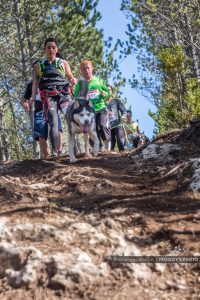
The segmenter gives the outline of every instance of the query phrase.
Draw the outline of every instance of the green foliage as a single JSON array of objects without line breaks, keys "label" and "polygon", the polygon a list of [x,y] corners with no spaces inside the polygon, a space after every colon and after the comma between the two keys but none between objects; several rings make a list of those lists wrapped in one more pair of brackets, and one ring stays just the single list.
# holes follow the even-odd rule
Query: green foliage
[{"label": "green foliage", "polygon": [[200,100],[199,102],[200,96],[200,87],[198,83],[197,84],[197,80],[193,78],[194,79],[189,79],[186,84],[186,88],[187,92],[186,96],[186,100],[188,104],[189,109],[191,112],[190,120],[192,118],[200,118]]},{"label": "green foliage", "polygon": [[153,118],[157,125],[157,133],[163,133],[168,130],[178,128],[182,128],[186,126],[192,118],[200,117],[200,106],[198,101],[200,94],[200,88],[198,84],[196,79],[189,77],[189,71],[186,59],[186,56],[183,51],[182,47],[178,46],[173,46],[175,47],[162,49],[157,53],[158,61],[158,65],[161,70],[163,75],[162,80],[162,92],[159,98],[159,104],[157,105],[158,111],[155,115],[150,112],[150,116]]},{"label": "green foliage", "polygon": [[167,74],[173,76],[177,74],[178,73],[184,72],[185,70],[186,57],[181,46],[180,45],[176,45],[173,47],[167,47],[162,49],[162,48],[158,51],[156,56],[158,60],[159,61],[158,66],[163,72],[165,74]]},{"label": "green foliage", "polygon": [[155,133],[163,133],[172,129],[180,128],[186,127],[191,119],[196,118],[200,118],[200,105],[199,101],[200,97],[200,87],[196,79],[188,79],[186,82],[186,92],[182,98],[180,102],[176,94],[172,91],[168,93],[166,98],[163,97],[158,108],[158,112],[155,114],[150,111],[149,114],[157,124]]},{"label": "green foliage", "polygon": [[122,7],[130,21],[127,33],[129,40],[127,47],[124,52],[128,51],[137,55],[138,60],[140,67],[139,71],[141,75],[140,81],[134,75],[130,83],[133,87],[138,89],[150,101],[157,107],[157,114],[149,113],[156,123],[156,132],[160,133],[173,128],[181,128],[187,125],[192,118],[199,116],[199,87],[198,82],[200,78],[199,49],[200,40],[199,31],[199,16],[200,2],[195,0],[178,1],[162,0],[122,0]]}]

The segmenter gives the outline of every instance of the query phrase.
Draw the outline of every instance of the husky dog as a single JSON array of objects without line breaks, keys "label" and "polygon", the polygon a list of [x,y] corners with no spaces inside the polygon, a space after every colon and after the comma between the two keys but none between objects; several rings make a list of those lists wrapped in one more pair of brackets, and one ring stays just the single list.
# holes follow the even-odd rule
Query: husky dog
[{"label": "husky dog", "polygon": [[71,102],[67,112],[66,114],[66,118],[68,126],[69,146],[69,154],[70,162],[73,163],[77,161],[74,151],[75,149],[75,134],[78,134],[83,133],[84,135],[85,151],[85,155],[88,156],[90,155],[89,150],[89,136],[94,143],[93,150],[93,154],[95,157],[98,153],[99,149],[99,140],[97,136],[96,130],[95,117],[95,113],[90,102],[84,98],[75,98],[77,99],[72,102]]}]

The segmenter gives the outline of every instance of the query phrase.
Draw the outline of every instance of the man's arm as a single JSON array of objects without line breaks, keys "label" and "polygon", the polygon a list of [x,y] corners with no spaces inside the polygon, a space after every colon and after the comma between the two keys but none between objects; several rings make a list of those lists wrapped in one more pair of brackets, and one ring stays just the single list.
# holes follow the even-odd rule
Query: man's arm
[{"label": "man's arm", "polygon": [[23,108],[26,112],[29,112],[30,108],[29,102],[28,99],[22,98],[20,101],[20,103]]},{"label": "man's arm", "polygon": [[29,102],[32,95],[32,84],[34,83],[30,82],[27,85],[25,92],[23,97],[21,98],[20,103],[26,112],[28,112],[30,109],[30,104]]},{"label": "man's arm", "polygon": [[104,99],[104,101],[105,101],[110,98],[111,94],[110,96],[110,92],[104,80],[101,80],[102,92],[103,93],[101,93]]},{"label": "man's arm", "polygon": [[35,102],[36,98],[37,90],[39,85],[40,71],[39,66],[40,65],[36,64],[34,66],[34,79],[32,87],[32,101]]},{"label": "man's arm", "polygon": [[127,113],[125,108],[121,101],[119,99],[118,101],[118,110],[120,111],[121,115],[125,115],[125,117]]},{"label": "man's arm", "polygon": [[65,74],[70,84],[74,85],[77,84],[77,80],[73,75],[70,67],[67,61],[65,59],[63,62],[65,69]]}]

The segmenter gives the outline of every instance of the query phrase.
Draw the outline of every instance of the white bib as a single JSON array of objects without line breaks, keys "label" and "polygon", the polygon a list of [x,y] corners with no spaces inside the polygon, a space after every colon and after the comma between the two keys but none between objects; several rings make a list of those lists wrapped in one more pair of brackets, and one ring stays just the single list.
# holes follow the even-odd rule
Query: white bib
[{"label": "white bib", "polygon": [[89,90],[87,94],[87,99],[90,100],[94,99],[99,97],[100,94],[98,89],[94,89],[96,90]]}]

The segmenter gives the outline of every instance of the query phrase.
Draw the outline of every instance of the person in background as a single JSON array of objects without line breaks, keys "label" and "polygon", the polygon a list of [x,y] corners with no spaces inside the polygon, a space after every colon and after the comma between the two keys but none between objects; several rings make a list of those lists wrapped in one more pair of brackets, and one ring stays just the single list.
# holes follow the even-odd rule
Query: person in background
[{"label": "person in background", "polygon": [[50,137],[52,148],[52,156],[58,156],[59,154],[58,149],[59,145],[58,114],[58,109],[62,111],[64,115],[66,115],[71,98],[69,94],[69,84],[74,85],[78,82],[73,75],[70,67],[67,61],[62,59],[63,58],[58,57],[59,51],[57,42],[55,38],[50,37],[45,40],[44,45],[44,49],[46,56],[45,58],[40,60],[34,67],[35,79],[33,85],[33,100],[34,102],[36,97],[38,86],[39,88],[46,116],[49,123],[50,129]]},{"label": "person in background", "polygon": [[127,110],[127,114],[126,116],[127,120],[126,125],[126,130],[127,134],[130,134],[134,132],[139,134],[140,132],[138,124],[138,122],[132,120],[132,112],[131,110]]},{"label": "person in background", "polygon": [[133,148],[137,148],[140,140],[140,132],[138,124],[138,122],[132,120],[132,112],[131,110],[127,110],[127,121],[125,125],[125,128],[126,134],[128,138],[131,142]]},{"label": "person in background", "polygon": [[103,80],[98,77],[93,75],[93,69],[92,62],[88,60],[82,60],[80,64],[80,68],[83,78],[80,79],[75,87],[73,93],[75,97],[80,96],[78,97],[83,97],[91,101],[93,108],[95,112],[96,128],[100,144],[100,150],[103,145],[102,142],[103,141],[106,150],[110,151],[111,139],[111,131],[109,122],[107,106],[104,102],[110,97],[110,93],[104,80]]},{"label": "person in background", "polygon": [[[114,151],[117,140],[117,145],[120,152],[125,150],[124,145],[125,147],[125,142],[124,131],[122,125],[119,124],[122,122],[126,122],[126,115],[127,113],[125,108],[121,101],[118,99],[110,97],[110,98],[106,100],[107,107],[109,111],[109,119],[111,127],[111,151]],[[110,92],[111,97],[113,93],[113,88],[109,85],[107,85],[108,88]]]},{"label": "person in background", "polygon": [[[26,112],[29,112],[32,108],[33,105],[34,107],[34,126],[33,124],[34,130],[34,139],[39,142],[40,150],[40,154],[41,158],[48,158],[50,154],[48,145],[47,141],[48,135],[48,124],[44,113],[41,99],[40,95],[39,90],[37,90],[36,99],[34,103],[31,99],[32,97],[32,92],[33,80],[27,84],[27,85],[26,89],[22,98],[20,101],[20,103]],[[60,152],[62,152],[62,128],[60,116],[58,116],[59,118],[59,143],[58,147]],[[38,63],[38,60],[32,63],[33,70],[35,64]]]}]

